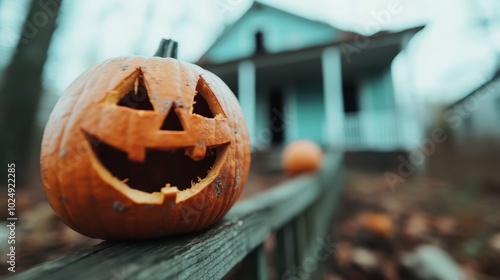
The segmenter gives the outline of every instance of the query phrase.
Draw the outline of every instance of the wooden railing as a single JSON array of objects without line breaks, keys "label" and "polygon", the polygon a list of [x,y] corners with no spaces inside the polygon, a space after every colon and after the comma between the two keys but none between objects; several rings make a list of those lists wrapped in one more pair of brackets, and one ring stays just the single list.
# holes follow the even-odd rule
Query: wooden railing
[{"label": "wooden railing", "polygon": [[276,186],[250,199],[237,203],[221,222],[202,232],[178,237],[148,241],[120,242],[105,241],[95,246],[77,251],[52,261],[47,262],[9,278],[26,280],[31,279],[113,279],[117,280],[134,279],[219,279],[225,277],[239,262],[244,271],[243,276],[248,279],[267,279],[269,274],[266,258],[268,254],[264,250],[264,242],[274,233],[274,273],[277,279],[319,279],[326,261],[333,251],[329,234],[336,201],[342,188],[340,164],[341,155],[328,155],[321,173],[314,175],[305,175]]}]

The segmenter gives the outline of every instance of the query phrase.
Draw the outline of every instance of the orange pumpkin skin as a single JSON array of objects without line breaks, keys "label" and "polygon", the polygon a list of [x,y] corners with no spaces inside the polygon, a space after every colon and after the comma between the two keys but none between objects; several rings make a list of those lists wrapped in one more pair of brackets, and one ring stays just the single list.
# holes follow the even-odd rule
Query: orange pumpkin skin
[{"label": "orange pumpkin skin", "polygon": [[321,148],[313,142],[306,140],[298,140],[291,143],[286,146],[282,153],[282,164],[283,168],[287,174],[292,175],[297,175],[303,173],[310,173],[318,171],[322,165],[323,155]]},{"label": "orange pumpkin skin", "polygon": [[[250,163],[250,148],[247,129],[237,99],[227,86],[215,75],[195,65],[171,58],[122,57],[108,60],[86,71],[71,84],[57,103],[49,119],[42,138],[41,161],[42,180],[48,200],[54,210],[66,224],[76,231],[90,237],[104,239],[146,239],[198,231],[212,225],[226,214],[238,198],[246,181]],[[170,114],[175,114],[182,127],[173,131],[166,121]],[[203,116],[198,110],[199,94],[206,102],[201,110],[211,115]],[[172,184],[168,180],[179,181],[178,185]]]}]

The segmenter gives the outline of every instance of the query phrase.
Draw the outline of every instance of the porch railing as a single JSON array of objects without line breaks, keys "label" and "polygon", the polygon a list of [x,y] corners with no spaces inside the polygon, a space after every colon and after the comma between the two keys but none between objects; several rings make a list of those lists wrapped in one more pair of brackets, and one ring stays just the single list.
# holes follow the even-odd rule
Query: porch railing
[{"label": "porch railing", "polygon": [[[277,279],[318,279],[323,271],[325,262],[332,253],[329,234],[336,202],[342,188],[340,163],[341,155],[328,155],[322,171],[315,175],[305,175],[276,186],[250,199],[237,203],[221,222],[202,232],[184,236],[148,241],[120,242],[105,241],[95,246],[71,253],[58,259],[44,263],[9,278],[26,280],[31,279],[149,279],[220,279],[227,275],[236,266],[241,263],[244,277],[248,279],[267,279],[269,274],[266,257],[270,255],[275,256],[274,265],[274,273]],[[265,251],[264,242],[274,234],[275,245],[272,253]]]},{"label": "porch railing", "polygon": [[389,111],[366,111],[368,112],[351,113],[347,113],[345,117],[345,146],[346,150],[392,150],[403,147],[405,146],[403,137],[399,128],[398,125],[401,118],[397,116],[395,112]]}]

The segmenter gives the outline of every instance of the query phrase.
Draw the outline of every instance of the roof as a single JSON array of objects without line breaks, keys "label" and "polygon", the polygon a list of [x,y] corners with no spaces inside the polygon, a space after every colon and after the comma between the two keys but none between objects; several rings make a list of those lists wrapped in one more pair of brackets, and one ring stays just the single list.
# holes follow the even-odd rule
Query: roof
[{"label": "roof", "polygon": [[305,18],[301,16],[267,5],[259,2],[255,0],[245,13],[237,20],[225,28],[221,35],[217,39],[199,60],[196,64],[203,64],[209,62],[207,55],[217,46],[218,42],[223,40],[233,32],[239,25],[242,22],[253,13],[264,9],[283,15],[290,17],[293,17],[299,20],[311,23],[315,25],[320,28],[327,28],[336,31],[345,32],[331,25],[321,21]]},{"label": "roof", "polygon": [[500,90],[500,69],[497,69],[497,70],[493,76],[489,80],[482,84],[475,90],[470,93],[464,97],[453,103],[448,106],[448,108],[452,108],[458,106],[462,104],[467,100],[472,97],[479,94],[488,93],[493,89],[491,88],[498,87],[495,89]]},{"label": "roof", "polygon": [[[201,59],[195,64],[197,64],[204,68],[211,68],[212,66],[221,67],[236,67],[241,61],[249,59],[255,59],[267,61],[273,57],[279,58],[281,57],[296,56],[302,54],[315,53],[320,52],[327,47],[355,46],[359,39],[358,35],[368,39],[372,42],[368,48],[373,47],[383,47],[379,43],[380,41],[385,39],[390,40],[399,40],[398,38],[407,34],[414,34],[423,29],[424,25],[412,28],[401,31],[393,32],[383,31],[368,37],[355,33],[349,32],[345,32],[342,37],[341,40],[333,42],[310,47],[301,49],[282,52],[278,54],[262,53],[257,53],[250,57],[241,59],[238,59],[222,63],[211,63],[210,61]],[[361,53],[362,49],[360,49]]]}]

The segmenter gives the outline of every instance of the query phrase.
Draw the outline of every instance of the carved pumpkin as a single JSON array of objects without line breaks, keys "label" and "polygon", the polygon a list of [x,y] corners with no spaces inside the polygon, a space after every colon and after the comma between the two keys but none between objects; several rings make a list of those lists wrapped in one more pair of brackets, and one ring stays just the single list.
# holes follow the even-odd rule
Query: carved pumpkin
[{"label": "carved pumpkin", "polygon": [[195,65],[171,58],[121,57],[108,60],[86,71],[71,84],[55,106],[44,132],[41,154],[42,178],[49,203],[65,223],[75,230],[90,237],[105,239],[130,239],[153,238],[196,231],[205,228],[220,219],[232,206],[241,192],[247,177],[250,161],[250,149],[247,129],[237,99],[227,86],[215,75]]},{"label": "carved pumpkin", "polygon": [[322,165],[323,155],[321,148],[313,142],[306,140],[298,140],[291,143],[286,146],[282,153],[282,164],[283,168],[287,174],[292,175],[296,175],[304,173],[310,173],[318,171]]}]

